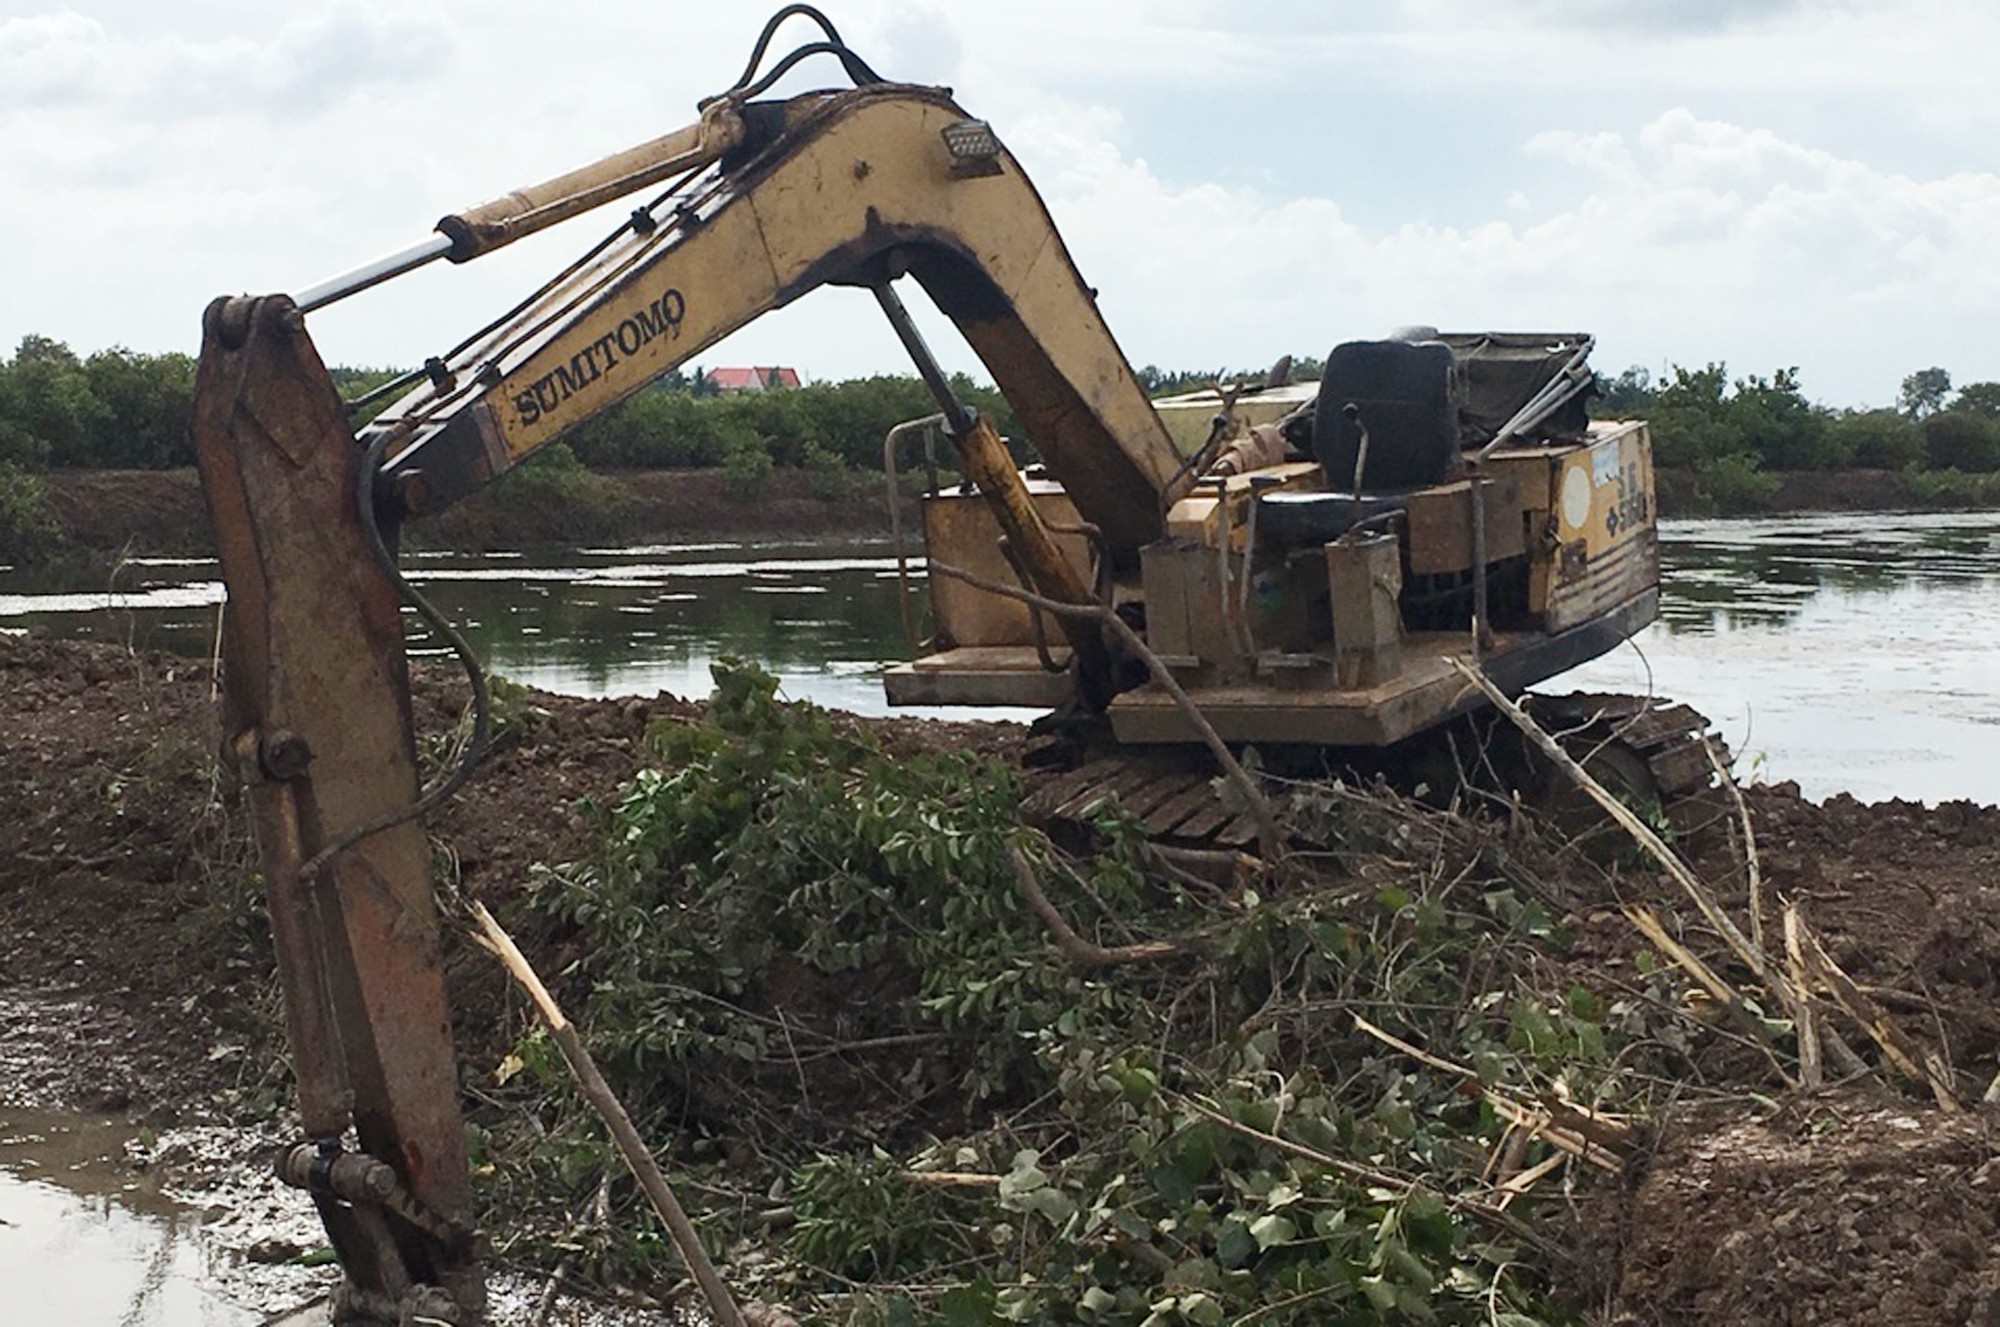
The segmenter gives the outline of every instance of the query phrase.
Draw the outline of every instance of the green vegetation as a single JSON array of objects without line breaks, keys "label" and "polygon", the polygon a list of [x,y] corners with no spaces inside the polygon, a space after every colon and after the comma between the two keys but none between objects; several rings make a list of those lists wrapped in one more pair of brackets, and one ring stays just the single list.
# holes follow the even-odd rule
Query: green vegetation
[{"label": "green vegetation", "polygon": [[1692,474],[1698,504],[1721,511],[1756,510],[1777,490],[1776,472],[1876,469],[1903,471],[1905,491],[1918,503],[1951,502],[1986,488],[1969,477],[2000,472],[2000,383],[1973,383],[1953,395],[1949,373],[1940,368],[1925,369],[1904,379],[1898,410],[1837,411],[1812,403],[1803,394],[1797,368],[1780,369],[1768,379],[1752,376],[1731,381],[1725,366],[1716,362],[1696,371],[1676,366],[1664,383],[1655,384],[1643,369],[1633,368],[1607,382],[1597,413],[1609,417],[1645,417],[1652,425],[1658,465]]},{"label": "green vegetation", "polygon": [[[1330,783],[1296,797],[1293,830],[1329,850],[1283,873],[1226,891],[1177,874],[1148,853],[1130,822],[1102,820],[1093,852],[1074,857],[1020,822],[1014,772],[970,755],[894,752],[810,705],[775,705],[773,679],[751,668],[721,668],[705,722],[658,727],[649,739],[655,760],[600,817],[601,845],[587,861],[540,869],[514,924],[564,961],[565,997],[645,1135],[664,1147],[707,1237],[747,1291],[791,1304],[804,1320],[855,1323],[1289,1324],[1405,1322],[1523,1326],[1578,1319],[1590,1284],[1573,1207],[1553,1195],[1495,1209],[1483,1171],[1510,1133],[1504,1104],[1553,1096],[1635,1114],[1698,1074],[1673,981],[1646,968],[1621,988],[1569,968],[1552,918],[1572,911],[1584,858],[1386,794]],[[654,1285],[673,1265],[594,1120],[576,1102],[542,1033],[528,1030],[505,1059],[476,1134],[494,1212],[559,1232],[573,1274],[610,1286]],[[1015,862],[1071,925],[1104,947],[1165,938],[1167,955],[1113,963],[1053,946]],[[1367,1034],[1360,1017],[1425,1050],[1428,1061]],[[1544,1142],[1520,1139],[1517,1167],[1556,1157]]]},{"label": "green vegetation", "polygon": [[0,459],[0,564],[38,561],[49,551],[57,537],[54,519],[47,509],[41,476],[12,461]]},{"label": "green vegetation", "polygon": [[[1897,409],[1842,411],[1815,404],[1804,395],[1796,368],[1733,380],[1720,363],[1694,369],[1675,366],[1661,383],[1637,367],[1602,382],[1598,414],[1652,420],[1660,466],[1691,475],[1694,505],[1708,510],[1755,511],[1775,494],[1777,471],[1891,470],[1903,474],[1900,490],[1916,505],[1978,502],[1989,486],[1968,477],[2000,473],[2000,383],[1980,382],[1955,390],[1943,368],[1927,368],[1905,378]],[[893,425],[934,411],[931,395],[913,376],[881,376],[757,392],[718,393],[696,370],[673,374],[570,432],[564,441],[584,471],[721,467],[734,498],[755,502],[776,469],[803,469],[812,491],[830,499],[854,491],[859,473],[880,470],[882,438]],[[81,469],[159,469],[192,464],[187,426],[196,364],[185,354],[146,355],[115,347],[81,358],[62,342],[31,334],[0,367],[0,558],[28,558],[47,548],[53,527],[35,473]],[[584,512],[602,532],[619,527],[619,504],[608,487],[590,493],[566,457],[541,478],[516,485],[523,496],[561,482],[562,510]],[[1223,382],[1261,382],[1269,369],[1169,371],[1147,364],[1135,376],[1155,396],[1195,390]],[[1019,421],[998,391],[958,374],[953,388],[1009,436],[1021,436]],[[404,375],[394,369],[335,367],[330,374],[345,397],[358,400]],[[1300,356],[1289,366],[1288,381],[1312,381],[1321,361]],[[357,426],[396,397],[391,390],[353,412]]]},{"label": "green vegetation", "polygon": [[101,351],[82,361],[63,343],[33,335],[24,338],[10,360],[0,361],[0,460],[29,468],[163,468],[194,463],[187,428],[193,393],[194,361],[182,353],[148,356],[117,348]]},{"label": "green vegetation", "polygon": [[[578,427],[567,436],[584,463],[598,469],[650,469],[744,465],[738,458],[760,452],[774,467],[792,468],[837,461],[842,468],[880,469],[883,437],[894,424],[936,412],[936,403],[915,377],[879,376],[843,382],[755,392],[697,394],[689,389],[656,385]],[[994,420],[1003,433],[1019,432],[1019,424],[999,392],[957,375],[952,385],[961,398]]]}]

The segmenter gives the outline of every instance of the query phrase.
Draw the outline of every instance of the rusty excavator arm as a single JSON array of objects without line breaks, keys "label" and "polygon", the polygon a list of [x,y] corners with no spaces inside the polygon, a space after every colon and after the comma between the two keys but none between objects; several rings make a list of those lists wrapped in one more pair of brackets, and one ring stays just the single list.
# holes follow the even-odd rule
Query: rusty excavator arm
[{"label": "rusty excavator arm", "polygon": [[[1032,588],[1066,602],[1089,602],[1091,587],[1044,527],[996,433],[956,401],[889,285],[913,275],[977,351],[1113,561],[1132,566],[1177,492],[1182,461],[1095,307],[1033,187],[989,130],[939,90],[879,81],[815,12],[793,5],[774,19],[738,87],[706,104],[698,125],[442,222],[433,240],[299,295],[217,299],[206,315],[192,426],[225,583],[223,751],[249,789],[287,1012],[303,1134],[279,1168],[317,1203],[346,1276],[333,1310],[341,1322],[479,1322],[484,1302],[428,847],[417,817],[450,789],[420,792],[400,616],[410,592],[392,555],[397,526],[475,491],[559,436],[766,312],[830,282],[872,287],[945,409],[966,473],[978,483]],[[358,438],[304,325],[309,311],[440,256],[460,262],[618,196],[665,185],[617,230],[502,319],[431,362]],[[804,54],[835,53],[858,86],[767,103],[752,99]],[[828,35],[750,82],[776,22],[803,11]],[[1103,696],[1104,640],[1091,623],[1071,627],[1082,693]]]}]

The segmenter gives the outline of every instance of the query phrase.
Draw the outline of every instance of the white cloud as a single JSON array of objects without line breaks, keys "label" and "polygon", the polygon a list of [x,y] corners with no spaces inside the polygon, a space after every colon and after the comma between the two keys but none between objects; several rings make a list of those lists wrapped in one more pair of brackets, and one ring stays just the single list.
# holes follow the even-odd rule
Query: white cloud
[{"label": "white cloud", "polygon": [[[2000,101],[1986,68],[2000,39],[2000,11],[1969,0],[1752,0],[1721,6],[1424,0],[1361,7],[1282,0],[852,0],[834,14],[844,36],[886,75],[952,83],[1024,161],[1135,362],[1246,365],[1406,322],[1596,328],[1606,367],[1726,358],[1741,373],[1800,363],[1810,392],[1834,401],[1887,400],[1910,367],[1945,363],[1959,378],[2000,377],[1993,138]],[[33,331],[94,347],[190,348],[200,307],[219,290],[296,288],[424,235],[437,215],[670,129],[738,73],[761,16],[716,6],[599,8],[589,23],[542,0],[306,0],[282,9],[235,0],[74,0],[75,6],[0,20],[0,245],[12,260],[0,348]],[[348,362],[415,362],[511,301],[601,229],[589,220],[467,268],[424,273],[315,318],[327,355]],[[867,301],[829,292],[751,328],[727,354],[838,375],[900,367],[900,354]],[[827,82],[833,66],[815,61],[784,87]],[[778,39],[781,52],[812,33],[795,19]]]},{"label": "white cloud", "polygon": [[236,35],[196,41],[173,33],[144,37],[114,31],[99,20],[68,9],[0,21],[0,125],[13,115],[38,112],[115,116],[136,128],[185,119],[250,114],[288,120],[319,113],[349,95],[437,70],[449,48],[447,30],[438,19],[403,10],[378,11],[359,0],[339,0],[289,19],[263,40]]},{"label": "white cloud", "polygon": [[1043,185],[1086,274],[1109,291],[1107,313],[1126,333],[1134,357],[1165,363],[1256,363],[1284,350],[1311,350],[1411,320],[1472,327],[1582,327],[1600,332],[1608,367],[1728,359],[1740,373],[1804,364],[1814,391],[1832,401],[1889,400],[1899,376],[1915,364],[1983,354],[1982,377],[1993,372],[2000,275],[1987,259],[2000,245],[2000,174],[1970,172],[1927,181],[1880,170],[1770,133],[1671,110],[1629,136],[1551,132],[1534,139],[1527,151],[1566,167],[1561,186],[1537,191],[1555,204],[1527,221],[1504,200],[1495,219],[1459,226],[1409,224],[1372,233],[1348,221],[1333,198],[1270,199],[1211,186],[1170,188],[1142,161],[1124,158],[1066,111],[1016,128],[1017,151],[1044,160]]}]

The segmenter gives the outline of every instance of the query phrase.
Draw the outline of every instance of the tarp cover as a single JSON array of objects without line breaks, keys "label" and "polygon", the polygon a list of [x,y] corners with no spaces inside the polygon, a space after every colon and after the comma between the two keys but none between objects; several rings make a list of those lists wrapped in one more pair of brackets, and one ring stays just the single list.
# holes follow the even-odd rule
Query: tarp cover
[{"label": "tarp cover", "polygon": [[[1589,339],[1587,334],[1482,333],[1476,334],[1448,333],[1436,337],[1449,346],[1464,376],[1465,394],[1459,408],[1461,447],[1477,447],[1491,440],[1520,409],[1564,368]],[[1554,414],[1522,434],[1522,441],[1580,436],[1586,427],[1587,392],[1579,392]]]}]

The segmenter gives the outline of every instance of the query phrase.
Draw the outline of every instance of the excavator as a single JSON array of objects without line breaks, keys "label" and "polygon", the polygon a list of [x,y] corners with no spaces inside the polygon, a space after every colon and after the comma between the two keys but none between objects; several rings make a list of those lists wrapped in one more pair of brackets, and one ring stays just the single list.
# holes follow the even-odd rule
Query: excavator
[{"label": "excavator", "polygon": [[[933,635],[927,652],[886,674],[893,703],[1047,706],[1137,752],[1184,750],[1205,724],[1223,743],[1392,748],[1479,707],[1455,660],[1516,693],[1626,639],[1656,616],[1659,566],[1648,433],[1643,423],[1587,421],[1589,337],[1576,334],[1446,335],[1425,328],[1336,347],[1318,384],[1254,383],[1155,403],[1141,387],[1033,185],[997,135],[939,88],[885,81],[810,6],[788,5],[766,25],[742,77],[700,106],[696,124],[442,220],[424,242],[299,293],[217,298],[205,312],[192,427],[228,598],[223,635],[222,749],[245,787],[259,845],[297,1087],[299,1134],[278,1169],[318,1207],[344,1275],[331,1312],[338,1323],[478,1323],[486,1300],[422,816],[463,784],[484,734],[484,687],[470,649],[397,569],[398,531],[491,483],[550,443],[760,316],[830,284],[869,289],[936,399],[958,476],[933,485],[922,506]],[[401,395],[357,431],[307,330],[313,311],[439,259],[461,264],[619,199],[625,212],[605,236],[502,316],[391,386]],[[474,680],[473,750],[433,789],[420,787],[403,632],[405,604],[446,637]],[[1024,472],[991,421],[960,402],[897,294],[907,276],[964,336],[1016,414],[1037,462]],[[1150,779],[1153,818],[1170,829],[1201,809],[1194,782]],[[841,87],[768,97],[777,80],[814,58],[839,65]],[[779,24],[800,16],[819,36],[764,68]],[[1071,772],[1076,789],[1112,776],[1089,764]]]}]

